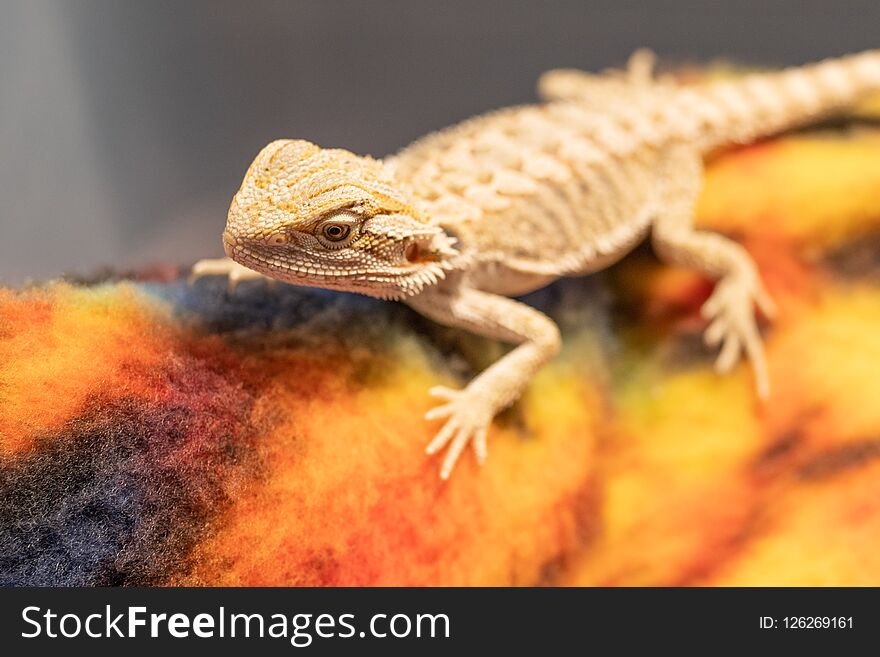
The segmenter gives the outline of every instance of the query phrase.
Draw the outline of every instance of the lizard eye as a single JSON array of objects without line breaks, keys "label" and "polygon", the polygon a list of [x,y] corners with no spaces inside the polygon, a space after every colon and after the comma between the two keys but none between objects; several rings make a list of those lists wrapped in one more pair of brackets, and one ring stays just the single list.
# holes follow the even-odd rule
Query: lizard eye
[{"label": "lizard eye", "polygon": [[344,240],[350,234],[350,226],[342,224],[328,223],[322,227],[322,233],[325,238],[326,239],[332,242],[338,242]]},{"label": "lizard eye", "polygon": [[327,249],[343,249],[358,235],[360,218],[352,213],[348,212],[339,212],[330,217],[317,228],[315,235],[320,243]]}]

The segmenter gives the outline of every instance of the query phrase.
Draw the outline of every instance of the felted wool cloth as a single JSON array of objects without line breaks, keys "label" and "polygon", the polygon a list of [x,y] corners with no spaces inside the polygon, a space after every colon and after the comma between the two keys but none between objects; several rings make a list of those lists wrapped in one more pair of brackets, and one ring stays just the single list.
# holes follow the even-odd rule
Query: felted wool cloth
[{"label": "felted wool cloth", "polygon": [[725,377],[712,372],[713,352],[702,345],[699,309],[712,285],[693,272],[662,266],[645,247],[609,270],[587,278],[564,280],[524,299],[550,314],[562,326],[565,348],[491,428],[488,463],[480,469],[468,450],[447,483],[438,478],[439,461],[423,452],[439,425],[422,419],[434,402],[425,392],[434,384],[460,386],[504,351],[501,345],[426,321],[404,306],[345,294],[252,282],[228,295],[225,280],[168,276],[85,284],[60,283],[0,292],[0,584],[11,585],[880,585],[880,102],[846,119],[724,154],[710,164],[698,224],[734,237],[752,253],[779,308],[779,320],[764,327],[773,394],[766,405],[757,401],[748,364]]}]

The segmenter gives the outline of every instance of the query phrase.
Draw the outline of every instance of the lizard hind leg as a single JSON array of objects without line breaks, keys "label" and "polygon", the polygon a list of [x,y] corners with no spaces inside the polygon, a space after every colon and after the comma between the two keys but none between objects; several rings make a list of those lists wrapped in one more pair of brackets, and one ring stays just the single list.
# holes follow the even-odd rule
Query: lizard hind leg
[{"label": "lizard hind leg", "polygon": [[630,56],[625,69],[608,69],[598,74],[572,69],[556,69],[548,71],[541,75],[538,82],[538,94],[544,101],[579,101],[584,102],[595,108],[617,107],[620,103],[630,104],[634,101],[645,101],[658,91],[678,86],[670,76],[657,76],[655,72],[657,57],[653,52],[647,49],[639,49]]},{"label": "lizard hind leg", "polygon": [[693,226],[694,211],[702,183],[702,159],[698,153],[681,148],[671,151],[665,160],[661,212],[654,224],[652,237],[655,250],[662,259],[671,263],[694,268],[718,281],[712,294],[700,310],[709,323],[704,335],[708,346],[721,346],[715,369],[720,373],[729,372],[744,353],[749,359],[753,368],[758,396],[765,400],[770,394],[770,384],[765,355],[755,316],[756,305],[769,320],[775,316],[774,304],[763,286],[755,262],[742,246],[720,235],[696,230]]}]

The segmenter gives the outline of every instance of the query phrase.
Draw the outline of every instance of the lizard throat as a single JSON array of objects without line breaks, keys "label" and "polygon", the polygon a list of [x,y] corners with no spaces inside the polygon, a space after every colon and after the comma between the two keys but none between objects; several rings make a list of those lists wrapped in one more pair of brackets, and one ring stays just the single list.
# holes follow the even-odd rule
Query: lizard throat
[{"label": "lizard throat", "polygon": [[404,252],[405,262],[397,266],[367,266],[355,269],[325,268],[318,264],[287,261],[249,249],[224,237],[224,244],[227,255],[240,264],[273,279],[295,285],[359,293],[377,298],[399,300],[415,295],[444,279],[448,271],[463,268],[466,264],[458,253],[441,254],[415,242],[407,246]]}]

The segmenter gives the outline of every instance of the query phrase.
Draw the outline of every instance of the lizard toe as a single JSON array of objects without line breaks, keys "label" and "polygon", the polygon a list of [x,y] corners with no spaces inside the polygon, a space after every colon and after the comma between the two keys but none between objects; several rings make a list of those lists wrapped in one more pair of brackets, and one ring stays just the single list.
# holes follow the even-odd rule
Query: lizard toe
[{"label": "lizard toe", "polygon": [[448,447],[441,466],[440,477],[447,480],[468,443],[472,444],[476,461],[481,465],[485,462],[487,454],[487,441],[488,427],[491,422],[493,414],[481,397],[464,390],[455,390],[438,385],[430,391],[433,396],[451,400],[447,403],[429,410],[425,415],[428,420],[447,418],[444,424],[426,448],[426,454],[433,455]]}]

